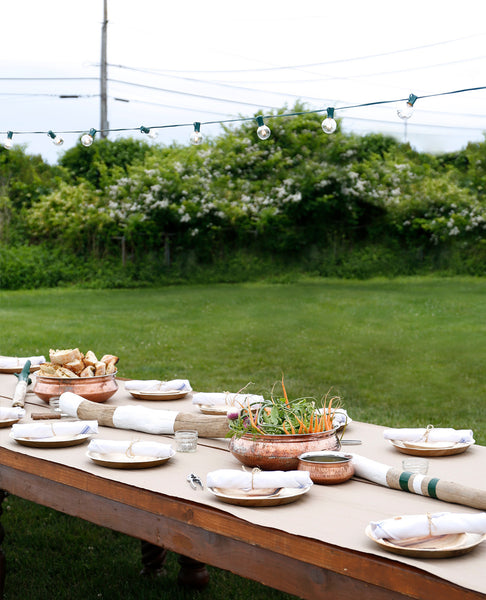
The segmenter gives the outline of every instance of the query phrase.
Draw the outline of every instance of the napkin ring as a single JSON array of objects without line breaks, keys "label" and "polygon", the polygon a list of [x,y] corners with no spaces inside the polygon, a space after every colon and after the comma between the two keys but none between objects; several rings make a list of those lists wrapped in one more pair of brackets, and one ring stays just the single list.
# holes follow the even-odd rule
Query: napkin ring
[{"label": "napkin ring", "polygon": [[432,424],[429,424],[426,429],[424,433],[423,438],[426,443],[428,443],[429,434],[430,432],[434,427]]},{"label": "napkin ring", "polygon": [[[256,467],[251,470],[251,488],[249,489],[253,490],[254,488],[254,477],[257,473],[261,472],[261,469],[258,467]],[[243,471],[247,472],[245,465],[241,465],[243,466],[241,467]]]},{"label": "napkin ring", "polygon": [[251,488],[253,491],[254,487],[254,477],[257,473],[261,472],[261,469],[257,467],[256,467],[252,469],[251,476],[252,474],[251,481]]},{"label": "napkin ring", "polygon": [[139,442],[139,439],[135,439],[131,441],[126,450],[125,453],[128,458],[133,458],[136,456],[133,451],[133,445],[138,442]]}]

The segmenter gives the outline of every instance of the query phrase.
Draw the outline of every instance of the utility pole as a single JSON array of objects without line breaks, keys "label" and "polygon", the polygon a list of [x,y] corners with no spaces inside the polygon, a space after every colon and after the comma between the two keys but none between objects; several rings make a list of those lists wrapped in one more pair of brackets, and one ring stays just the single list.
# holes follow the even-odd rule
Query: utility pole
[{"label": "utility pole", "polygon": [[107,131],[109,127],[107,109],[107,27],[108,23],[107,14],[107,0],[103,0],[103,17],[102,28],[101,51],[100,76],[100,138],[107,138]]}]

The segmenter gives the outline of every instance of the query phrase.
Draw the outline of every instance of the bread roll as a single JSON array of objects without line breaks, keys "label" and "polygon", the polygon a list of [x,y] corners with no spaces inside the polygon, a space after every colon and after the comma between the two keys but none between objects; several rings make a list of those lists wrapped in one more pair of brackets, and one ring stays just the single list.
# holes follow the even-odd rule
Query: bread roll
[{"label": "bread roll", "polygon": [[50,361],[54,364],[60,365],[64,365],[67,363],[79,360],[81,359],[81,354],[78,348],[75,349],[57,350],[50,349],[49,354]]},{"label": "bread roll", "polygon": [[73,378],[77,378],[78,376],[77,374],[67,368],[62,366],[58,366],[56,370],[56,375],[54,375],[58,377]]},{"label": "bread roll", "polygon": [[95,375],[98,376],[105,375],[106,373],[106,364],[103,362],[99,361],[94,365],[95,371]]},{"label": "bread roll", "polygon": [[77,374],[79,374],[85,367],[85,363],[81,360],[77,360],[65,364],[64,367],[72,371]]},{"label": "bread roll", "polygon": [[95,373],[95,370],[93,366],[88,366],[78,375],[81,377],[93,377]]},{"label": "bread roll", "polygon": [[55,376],[56,371],[56,367],[51,363],[47,362],[45,363],[41,363],[39,366],[39,373],[40,375],[51,376]]},{"label": "bread roll", "polygon": [[107,364],[107,365],[111,363],[115,364],[119,361],[119,357],[109,354],[105,354],[101,359],[101,361]]},{"label": "bread roll", "polygon": [[84,358],[84,362],[85,366],[95,366],[97,362],[99,362],[96,356],[93,351],[89,350],[86,354]]}]

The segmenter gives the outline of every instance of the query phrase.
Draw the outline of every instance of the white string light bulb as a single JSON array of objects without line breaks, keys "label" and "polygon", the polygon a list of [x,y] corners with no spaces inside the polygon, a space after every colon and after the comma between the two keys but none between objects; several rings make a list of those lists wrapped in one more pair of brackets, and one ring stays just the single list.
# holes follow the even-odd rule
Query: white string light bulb
[{"label": "white string light bulb", "polygon": [[92,146],[96,132],[96,129],[92,128],[93,129],[90,129],[89,133],[84,134],[81,138],[81,143],[86,147]]},{"label": "white string light bulb", "polygon": [[12,131],[8,131],[7,134],[7,136],[3,143],[4,148],[8,150],[9,150],[12,148],[13,144],[13,139],[12,141],[13,136],[13,132]]},{"label": "white string light bulb", "polygon": [[268,139],[271,135],[271,131],[269,127],[264,124],[263,117],[258,115],[257,120],[258,127],[257,130],[257,135],[259,139],[264,140]]},{"label": "white string light bulb", "polygon": [[337,127],[337,124],[334,118],[334,108],[330,107],[327,110],[327,116],[323,121],[321,125],[323,131],[327,134],[331,134],[335,132]]},{"label": "white string light bulb", "polygon": [[50,130],[47,135],[51,138],[54,144],[59,146],[63,144],[64,142],[63,138],[62,138],[54,133],[54,132]]},{"label": "white string light bulb", "polygon": [[412,116],[413,112],[413,106],[418,97],[413,94],[410,94],[408,99],[405,104],[397,109],[397,114],[400,118],[404,120],[408,120]]},{"label": "white string light bulb", "polygon": [[141,133],[147,134],[149,138],[153,139],[157,138],[157,133],[155,130],[142,126],[140,128]]},{"label": "white string light bulb", "polygon": [[203,137],[200,131],[200,122],[195,122],[194,125],[194,130],[190,136],[190,140],[193,145],[199,145],[203,142]]}]

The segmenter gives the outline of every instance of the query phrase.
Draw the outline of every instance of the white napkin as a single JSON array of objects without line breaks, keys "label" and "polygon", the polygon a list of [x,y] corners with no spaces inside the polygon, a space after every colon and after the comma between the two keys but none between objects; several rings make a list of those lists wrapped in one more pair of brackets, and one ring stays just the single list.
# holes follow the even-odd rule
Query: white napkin
[{"label": "white napkin", "polygon": [[425,442],[423,441],[436,442],[467,443],[474,443],[473,430],[458,430],[451,428],[399,428],[397,429],[388,429],[384,430],[383,435],[385,439],[413,442]]},{"label": "white napkin", "polygon": [[242,394],[226,392],[218,393],[208,393],[200,392],[192,395],[194,396],[192,400],[193,404],[205,405],[209,406],[222,405],[235,406],[244,405],[262,402],[263,400],[263,396],[251,394]]},{"label": "white napkin", "polygon": [[31,360],[31,366],[35,366],[40,364],[46,362],[45,356],[18,357],[0,356],[0,368],[15,368],[24,366],[27,360]]},{"label": "white napkin", "polygon": [[93,434],[98,433],[98,422],[95,420],[92,421],[56,422],[52,421],[48,423],[38,423],[16,424],[12,425],[12,437],[15,439],[19,438],[34,439],[38,439],[49,438],[57,436],[73,436],[81,434]]},{"label": "white napkin", "polygon": [[[117,407],[115,410],[112,418],[114,427],[124,429],[129,429],[154,434],[170,434],[174,433],[174,424],[178,411],[157,409],[152,409],[139,405],[135,406],[129,405]],[[64,392],[59,399],[59,405],[61,412],[73,417],[77,417],[77,412],[80,404],[86,400],[83,397],[77,394],[70,392]]]},{"label": "white napkin", "polygon": [[163,444],[158,442],[144,441],[120,441],[101,439],[92,439],[88,446],[88,451],[96,452],[103,455],[110,454],[125,454],[129,457],[140,456],[145,456],[157,458],[169,458],[176,453],[169,444]]},{"label": "white napkin", "polygon": [[141,406],[120,406],[113,412],[113,423],[116,428],[127,429],[131,429],[153,434],[170,434],[174,433],[174,424],[178,411],[170,410],[152,409]]},{"label": "white napkin", "polygon": [[309,472],[296,470],[292,471],[255,471],[254,473],[241,470],[227,469],[221,469],[207,473],[207,486],[210,487],[240,489],[244,490],[283,487],[292,488],[302,488],[313,484]]},{"label": "white napkin", "polygon": [[[338,428],[342,427],[351,423],[352,419],[348,415],[346,410],[341,408],[331,409],[331,411],[333,418],[333,427]],[[323,414],[324,408],[319,408],[316,412],[321,415]],[[328,412],[327,407],[326,409],[326,415]]]},{"label": "white napkin", "polygon": [[25,416],[25,409],[18,407],[0,407],[0,420],[20,419]]},{"label": "white napkin", "polygon": [[128,391],[152,392],[157,391],[184,391],[191,392],[192,388],[189,381],[184,379],[177,379],[168,381],[152,380],[132,380],[125,382],[125,389]]},{"label": "white napkin", "polygon": [[486,512],[475,514],[463,514],[457,513],[441,512],[441,513],[417,515],[409,515],[372,522],[370,524],[372,534],[375,539],[394,539],[398,540],[419,537],[425,537],[431,535],[437,535],[461,533],[473,533],[486,534]]}]

